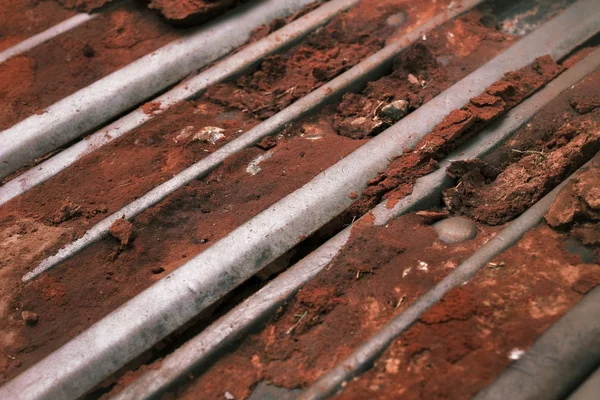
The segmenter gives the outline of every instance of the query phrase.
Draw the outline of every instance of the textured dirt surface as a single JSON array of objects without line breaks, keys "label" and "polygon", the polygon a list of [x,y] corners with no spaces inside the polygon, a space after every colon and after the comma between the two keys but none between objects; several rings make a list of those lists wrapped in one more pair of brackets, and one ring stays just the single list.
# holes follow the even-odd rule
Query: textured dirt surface
[{"label": "textured dirt surface", "polygon": [[54,0],[63,7],[70,10],[74,10],[87,12],[95,10],[111,2],[116,0]]},{"label": "textured dirt surface", "polygon": [[159,17],[134,1],[109,11],[69,32],[8,60],[0,65],[0,96],[4,101],[3,106],[0,110],[0,131],[7,128],[35,113],[43,113],[45,108],[67,96],[170,42],[180,36],[181,32],[164,24]]},{"label": "textured dirt surface", "polygon": [[479,132],[493,121],[539,89],[561,72],[562,68],[546,55],[538,59],[532,64],[517,71],[506,74],[504,78],[494,83],[482,93],[471,99],[469,103],[460,109],[452,112],[416,145],[414,150],[406,152],[395,160],[377,177],[369,182],[369,186],[364,192],[362,198],[354,204],[352,213],[362,214],[377,204],[383,199],[396,198],[410,192],[413,183],[416,178],[437,168],[437,161]]},{"label": "textured dirt surface", "polygon": [[[337,35],[342,48],[344,35],[359,35],[376,50],[384,42],[368,38],[375,32],[379,35],[394,31],[379,24],[367,24],[364,19],[369,15],[383,21],[403,8],[390,1],[345,14],[283,57],[288,63],[281,80],[267,81],[263,90],[279,90],[280,100],[268,110],[248,110],[224,106],[221,100],[212,100],[214,91],[197,100],[183,103],[171,112],[163,114],[130,135],[81,161],[65,172],[2,208],[2,233],[7,239],[0,254],[6,255],[2,271],[4,292],[2,312],[11,321],[2,329],[3,351],[11,356],[3,360],[3,379],[13,376],[71,338],[110,311],[163,276],[155,267],[160,266],[168,273],[239,225],[288,193],[307,182],[318,173],[358,147],[363,142],[339,135],[333,126],[334,106],[311,118],[298,122],[275,140],[245,151],[230,160],[207,178],[196,181],[161,204],[136,218],[133,224],[135,239],[122,249],[119,239],[109,238],[83,252],[29,286],[23,286],[19,281],[22,274],[105,216],[113,212],[232,138],[251,127],[288,102],[290,81],[306,84],[300,90],[309,90],[323,83],[293,57],[296,52],[303,52],[316,62],[308,63],[314,71],[317,67],[341,71],[348,66],[348,61],[338,57],[323,57],[322,35]],[[478,40],[473,52],[451,62],[448,71],[454,71],[441,86],[449,86],[511,43],[496,38]],[[459,32],[472,25],[483,27],[481,14],[473,13],[445,26],[426,41],[437,48],[436,57],[456,53],[461,43],[450,40],[449,32]],[[219,87],[252,88],[252,81],[263,84],[260,79],[281,56],[274,56],[249,74]],[[407,29],[434,13],[436,8],[422,8],[407,6],[409,19],[402,29]],[[226,138],[213,144],[192,138],[209,127],[222,127]],[[274,156],[258,165],[263,171],[251,176],[246,170],[251,161],[265,152],[268,148]],[[40,320],[35,327],[25,326],[18,312],[25,308],[37,313]],[[271,96],[253,88],[255,95]],[[80,265],[95,265],[85,269]],[[407,77],[400,74],[399,82]]]},{"label": "textured dirt surface", "polygon": [[[53,1],[49,0],[44,1],[34,0],[3,0],[0,9],[0,51],[12,46],[69,18],[76,13],[63,9]],[[15,15],[20,17],[15,19]]]},{"label": "textured dirt surface", "polygon": [[457,186],[444,192],[444,201],[452,212],[466,215],[488,224],[497,224],[505,222],[517,216],[539,199],[555,186],[596,154],[600,149],[600,71],[597,71],[559,97],[505,145],[482,160],[455,163],[449,169],[450,176],[460,178]]},{"label": "textured dirt surface", "polygon": [[[134,222],[135,239],[123,249],[118,239],[109,238],[72,259],[48,275],[28,286],[18,283],[22,274],[103,218],[219,146],[191,139],[204,127],[224,127],[227,140],[248,129],[266,116],[227,108],[212,100],[209,93],[205,98],[183,103],[163,119],[158,118],[114,145],[92,155],[58,176],[2,208],[2,234],[8,238],[1,253],[7,255],[2,270],[7,296],[2,298],[3,312],[11,322],[3,328],[3,351],[15,359],[7,357],[3,369],[5,379],[16,374],[164,275],[152,271],[157,265],[169,272],[240,224],[312,178],[319,172],[355,149],[362,142],[340,136],[331,124],[335,108],[296,124],[275,141],[274,156],[259,165],[263,170],[255,176],[246,173],[247,164],[274,144],[262,143],[261,147],[245,150],[207,178],[195,182],[157,207],[139,216]],[[364,35],[351,21],[380,29],[389,29],[364,23],[366,14],[384,20],[403,7],[391,7],[392,2],[378,2],[378,6],[345,14],[331,23],[334,28],[326,28],[314,35],[328,35],[340,28],[342,33]],[[464,64],[451,79],[459,79],[511,42],[482,40],[472,54],[455,62]],[[447,41],[446,33],[480,21],[478,17],[466,16],[464,20],[447,24],[435,42],[442,53],[453,53],[459,43]],[[338,58],[320,58],[319,40],[310,39],[294,51],[313,52],[319,61],[311,65],[334,69],[347,62]],[[309,71],[299,67],[285,76],[310,85],[322,85]],[[401,29],[408,29],[422,18],[428,18],[436,9],[407,6],[413,17]],[[15,309],[30,308],[39,315],[39,323],[33,328],[24,325]],[[256,71],[227,85],[243,87],[256,74],[265,74],[261,65]],[[273,81],[268,88],[279,88],[283,94],[290,87]],[[94,269],[81,269],[80,265],[95,265]],[[293,60],[293,51],[286,58]]]},{"label": "textured dirt surface", "polygon": [[448,246],[439,241],[433,229],[419,216],[408,215],[392,222],[386,226],[377,227],[370,224],[355,224],[351,238],[343,250],[330,265],[308,284],[284,307],[279,310],[274,320],[266,325],[261,332],[251,335],[213,365],[200,376],[174,394],[173,398],[195,399],[201,394],[206,399],[221,399],[227,390],[238,399],[246,398],[255,384],[263,380],[284,388],[305,387],[349,354],[351,350],[379,329],[389,320],[446,275],[475,249],[494,235],[497,229],[482,227],[474,240]]},{"label": "textured dirt surface", "polygon": [[158,11],[168,20],[172,23],[181,24],[195,24],[204,22],[219,15],[248,0],[152,0],[148,6],[150,9],[154,9]]},{"label": "textured dirt surface", "polygon": [[452,291],[421,317],[419,321],[397,339],[379,359],[371,370],[347,385],[337,399],[363,399],[367,398],[390,399],[468,399],[496,379],[519,353],[527,350],[542,333],[580,300],[582,295],[600,283],[600,265],[590,263],[586,264],[576,255],[566,251],[568,238],[543,224],[531,231],[515,246],[498,256],[465,285]]}]

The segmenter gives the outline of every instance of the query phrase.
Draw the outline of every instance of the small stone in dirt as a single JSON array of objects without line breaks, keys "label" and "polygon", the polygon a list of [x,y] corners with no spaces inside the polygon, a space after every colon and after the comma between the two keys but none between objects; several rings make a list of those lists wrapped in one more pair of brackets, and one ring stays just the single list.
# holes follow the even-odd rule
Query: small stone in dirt
[{"label": "small stone in dirt", "polygon": [[166,270],[162,267],[158,266],[152,268],[151,271],[154,274],[159,274],[165,271]]},{"label": "small stone in dirt", "polygon": [[399,12],[390,16],[387,18],[386,23],[390,26],[395,27],[399,27],[405,23],[407,19],[407,15],[403,12]]},{"label": "small stone in dirt", "polygon": [[385,106],[381,109],[381,113],[386,116],[396,121],[399,120],[407,114],[409,105],[409,102],[403,99],[399,100],[396,100],[389,104]]},{"label": "small stone in dirt", "polygon": [[197,141],[213,144],[217,142],[220,139],[224,138],[225,136],[223,133],[225,130],[219,127],[208,126],[203,128],[199,131],[193,136],[192,140]]},{"label": "small stone in dirt", "polygon": [[224,394],[225,399],[230,400],[234,400],[235,398],[230,392],[226,391]]},{"label": "small stone in dirt", "polygon": [[110,234],[121,242],[121,246],[125,246],[129,244],[132,238],[133,228],[131,223],[122,218],[115,221],[111,226],[109,230]]},{"label": "small stone in dirt", "polygon": [[23,320],[27,325],[32,326],[36,325],[39,319],[39,317],[36,313],[29,311],[23,311],[21,314]]},{"label": "small stone in dirt", "polygon": [[475,238],[477,234],[477,228],[475,222],[463,217],[451,217],[436,223],[432,226],[440,238],[439,239],[446,243],[458,243]]}]

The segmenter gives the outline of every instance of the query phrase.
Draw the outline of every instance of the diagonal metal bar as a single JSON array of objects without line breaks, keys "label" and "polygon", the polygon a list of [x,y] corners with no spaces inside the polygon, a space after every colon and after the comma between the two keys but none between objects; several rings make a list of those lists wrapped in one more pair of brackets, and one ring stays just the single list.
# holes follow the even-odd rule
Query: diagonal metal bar
[{"label": "diagonal metal bar", "polygon": [[[352,227],[348,227],[267,285],[163,360],[158,368],[150,370],[113,398],[117,400],[150,398],[164,390],[195,367],[209,361],[221,351],[248,332],[254,325],[269,317],[277,308],[327,266],[343,248],[350,236]],[[600,49],[596,51],[558,77],[539,92],[512,110],[500,122],[478,134],[479,139],[456,151],[441,162],[438,170],[418,181],[411,195],[397,206],[389,210],[386,200],[372,212],[376,217],[376,225],[386,225],[390,220],[417,208],[422,208],[430,200],[439,201],[443,189],[451,185],[451,181],[446,178],[445,171],[451,160],[468,159],[481,157],[495,148],[528,122],[538,111],[561,93],[588,75],[600,66]]]},{"label": "diagonal metal bar", "polygon": [[[447,276],[424,295],[420,297],[404,311],[392,319],[386,326],[356,349],[346,359],[320,378],[304,392],[299,396],[299,400],[309,400],[324,399],[334,394],[346,382],[358,375],[369,367],[387,348],[394,340],[414,324],[426,310],[438,302],[449,292],[465,283],[497,255],[514,245],[528,231],[540,223],[551,204],[565,184],[576,177],[581,170],[592,163],[600,161],[600,156],[596,156],[577,172],[564,181],[523,214],[512,222],[465,261],[458,266]],[[493,399],[509,398],[500,396]],[[531,398],[545,398],[543,397],[527,397]],[[598,332],[597,326],[594,332]]]},{"label": "diagonal metal bar", "polygon": [[467,0],[462,2],[462,7],[455,7],[439,14],[429,21],[406,35],[397,42],[386,47],[328,83],[322,86],[236,139],[228,143],[138,199],[103,220],[90,229],[79,239],[61,249],[54,255],[44,260],[32,271],[26,274],[22,280],[26,282],[35,278],[45,271],[52,268],[107,235],[113,222],[120,218],[130,219],[166,198],[170,194],[186,185],[193,180],[205,175],[217,167],[228,157],[256,143],[266,136],[279,132],[290,122],[297,119],[350,89],[380,75],[392,62],[395,57],[412,43],[420,39],[424,33],[430,30],[481,2],[481,0]]},{"label": "diagonal metal bar", "polygon": [[24,40],[19,43],[0,52],[0,63],[4,62],[10,58],[28,51],[37,46],[85,23],[97,17],[100,14],[95,14],[79,13],[47,29]]},{"label": "diagonal metal bar", "polygon": [[548,54],[558,60],[600,29],[600,13],[595,4],[597,0],[579,0],[577,3],[444,92],[319,175],[307,184],[270,207],[117,309],[56,351],[0,388],[0,398],[67,398],[79,396],[200,313],[212,304],[343,211],[352,203],[348,193],[362,191],[368,180],[387,165],[389,159],[401,153],[402,149],[412,147],[452,111],[466,104],[475,93],[479,93],[506,73],[531,63],[535,58]]},{"label": "diagonal metal bar", "polygon": [[0,206],[49,179],[68,167],[84,156],[113,141],[129,133],[133,130],[166,111],[181,101],[203,93],[210,86],[241,73],[266,56],[290,46],[311,32],[327,23],[331,18],[357,4],[359,0],[333,0],[262,39],[245,47],[241,50],[221,61],[190,79],[184,81],[166,93],[153,100],[160,104],[160,110],[148,115],[141,107],[89,136],[1,186],[0,187]]},{"label": "diagonal metal bar", "polygon": [[47,108],[45,114],[33,115],[0,133],[0,178],[4,178],[30,161],[50,151],[57,149],[114,117],[149,98],[165,88],[181,80],[191,73],[223,56],[244,43],[255,28],[271,21],[276,18],[287,16],[313,1],[311,0],[264,0],[250,2],[235,9],[231,12],[188,35],[167,45],[82,89]]}]

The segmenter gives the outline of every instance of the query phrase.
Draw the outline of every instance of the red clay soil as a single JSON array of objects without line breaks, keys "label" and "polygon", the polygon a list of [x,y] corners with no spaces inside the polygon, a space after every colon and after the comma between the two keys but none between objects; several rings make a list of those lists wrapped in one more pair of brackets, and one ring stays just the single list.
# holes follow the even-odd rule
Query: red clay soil
[{"label": "red clay soil", "polygon": [[[332,126],[334,109],[298,123],[277,139],[272,157],[258,165],[263,170],[254,176],[245,171],[251,160],[266,153],[260,147],[249,149],[232,158],[207,178],[194,182],[156,207],[137,217],[133,224],[133,241],[123,247],[118,239],[109,238],[88,249],[28,286],[20,284],[21,275],[105,216],[121,207],[214,148],[211,144],[190,139],[203,127],[224,127],[227,139],[256,123],[259,119],[249,112],[226,109],[208,99],[183,103],[165,120],[156,119],[120,141],[120,146],[107,146],[45,184],[1,208],[0,233],[4,240],[1,246],[3,296],[0,309],[10,322],[1,327],[2,352],[11,356],[1,359],[3,380],[8,379],[64,343],[115,308],[163,276],[152,271],[158,266],[169,272],[253,216],[311,179],[318,173],[358,147],[363,142],[338,135]],[[482,40],[475,53],[491,57],[509,43]],[[23,309],[39,314],[39,323],[33,327],[25,325],[20,314]],[[485,57],[464,56],[471,61],[462,71],[465,75],[485,61]],[[442,32],[460,29],[472,17],[466,16],[464,20],[447,24]],[[449,53],[454,53],[454,44],[438,45]],[[446,41],[449,35],[439,34],[439,40]],[[357,18],[351,12],[341,18]],[[332,68],[337,64],[321,64]],[[107,156],[114,150],[116,157]],[[349,22],[341,27],[353,27]],[[95,268],[80,268],[91,265]]]},{"label": "red clay soil", "polygon": [[222,399],[226,390],[239,399],[246,398],[256,383],[265,380],[277,386],[289,388],[305,387],[349,354],[351,350],[379,329],[391,318],[440,280],[473,251],[492,237],[497,229],[482,227],[476,239],[459,244],[446,245],[439,241],[433,229],[424,223],[421,217],[407,214],[384,227],[361,223],[354,226],[351,238],[343,250],[330,265],[300,291],[261,332],[249,336],[196,379],[183,386],[173,397],[187,399],[197,398],[200,394],[206,399]]},{"label": "red clay soil", "polygon": [[65,10],[59,6],[54,1],[48,0],[44,1],[34,0],[3,0],[0,9],[0,51],[17,44],[22,41],[59,23],[74,15],[76,13]]},{"label": "red clay soil", "polygon": [[585,293],[600,283],[600,264],[583,264],[579,257],[566,251],[567,237],[543,224],[528,233],[519,243],[494,259],[466,285],[452,291],[422,316],[418,322],[396,340],[376,363],[374,368],[346,386],[338,399],[363,399],[367,398],[388,399],[460,399],[470,398],[496,379],[519,353],[527,350],[542,333],[578,302]]},{"label": "red clay soil", "polygon": [[[249,0],[151,0],[147,6],[150,9],[155,10],[171,23],[177,25],[190,25],[202,23],[218,16],[240,4]],[[54,0],[66,9],[89,12],[97,9],[116,0]]]},{"label": "red clay soil", "polygon": [[457,186],[444,192],[444,201],[450,211],[468,216],[486,224],[501,224],[519,215],[565,178],[590,159],[600,150],[600,70],[597,71],[563,94],[541,113],[526,127],[520,130],[507,144],[484,159],[454,163],[447,171],[452,178],[460,178]]},{"label": "red clay soil", "polygon": [[43,112],[44,108],[81,89],[179,37],[182,33],[162,23],[160,18],[137,3],[129,3],[107,12],[67,33],[36,47],[31,50],[0,64],[0,96],[4,101],[3,106],[0,110],[0,131],[7,128],[35,113]]},{"label": "red clay soil", "polygon": [[391,163],[385,171],[369,182],[369,186],[364,192],[362,198],[353,205],[352,212],[361,215],[384,199],[402,196],[409,192],[415,179],[437,168],[437,161],[482,130],[492,122],[539,89],[564,70],[548,56],[536,59],[532,64],[517,71],[507,73],[504,78],[494,83],[481,94],[471,99],[467,105],[458,110],[453,111],[415,146],[415,150],[406,152]]}]

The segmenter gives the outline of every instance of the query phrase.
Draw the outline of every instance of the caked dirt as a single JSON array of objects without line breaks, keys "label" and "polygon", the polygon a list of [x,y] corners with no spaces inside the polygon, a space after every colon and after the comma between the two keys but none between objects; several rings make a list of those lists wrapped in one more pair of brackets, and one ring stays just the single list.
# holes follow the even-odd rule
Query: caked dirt
[{"label": "caked dirt", "polygon": [[459,179],[457,186],[444,192],[444,202],[450,211],[468,216],[486,224],[501,224],[519,215],[542,197],[550,190],[590,159],[600,150],[600,69],[556,99],[502,147],[481,160],[471,160],[453,163],[447,172],[451,177]]},{"label": "caked dirt", "polygon": [[42,1],[36,0],[3,0],[0,9],[0,51],[4,50],[67,19],[76,13],[64,9],[51,0]]},{"label": "caked dirt", "polygon": [[439,160],[482,130],[492,122],[556,77],[564,69],[547,56],[536,59],[532,64],[517,71],[507,73],[504,78],[494,83],[481,94],[471,99],[469,103],[458,110],[453,111],[415,146],[414,150],[409,149],[389,165],[387,169],[369,182],[369,186],[364,192],[362,198],[353,205],[352,212],[361,215],[384,199],[395,199],[403,196],[410,192],[415,179],[437,168]]},{"label": "caked dirt", "polygon": [[[152,10],[155,10],[170,23],[181,26],[188,26],[203,23],[224,13],[249,0],[152,0],[143,2],[136,0],[128,0],[131,1],[136,1]],[[116,2],[120,0],[54,0],[59,4],[66,9],[88,12],[96,10],[109,3]]]},{"label": "caked dirt", "polygon": [[340,362],[357,346],[450,272],[463,260],[494,235],[498,228],[481,227],[475,239],[457,244],[447,245],[438,240],[436,232],[421,217],[411,214],[393,221],[385,226],[374,226],[367,222],[353,225],[351,237],[340,254],[314,279],[302,288],[295,298],[280,309],[274,319],[258,333],[250,335],[205,371],[197,371],[200,376],[174,393],[173,398],[193,398],[222,399],[226,390],[238,399],[246,399],[256,384],[263,380],[280,387],[291,388],[305,387]]},{"label": "caked dirt", "polygon": [[[10,378],[64,343],[121,304],[256,214],[310,180],[318,173],[358,147],[363,142],[340,135],[333,126],[335,105],[315,116],[295,124],[276,140],[247,150],[232,158],[208,177],[194,182],[156,207],[137,217],[133,223],[132,240],[123,246],[120,239],[110,237],[93,246],[28,286],[20,284],[21,275],[104,217],[145,192],[214,148],[211,143],[191,139],[198,133],[205,134],[207,127],[222,127],[227,119],[231,123],[222,134],[230,137],[248,128],[262,118],[249,111],[228,109],[207,97],[180,105],[177,115],[158,123],[160,117],[123,139],[123,147],[106,147],[118,152],[113,159],[107,150],[105,159],[94,154],[38,188],[2,207],[3,261],[3,285],[2,312],[10,322],[2,327],[2,351],[11,356],[3,359],[3,380]],[[511,43],[495,38],[472,39],[479,43],[467,56],[450,60],[457,66],[446,68],[457,72],[450,79],[460,79]],[[465,29],[482,29],[482,14],[473,12],[445,26],[428,37],[427,43],[438,47],[436,57],[457,53],[462,44],[450,40],[447,34]],[[343,23],[335,19],[330,26],[362,31],[347,21],[354,20],[363,24],[366,13],[359,9],[341,16]],[[21,311],[35,312],[39,319],[35,326],[25,325]],[[261,67],[228,85],[243,87],[252,75],[265,72]],[[378,6],[368,9],[386,11],[384,21],[399,9],[378,2]],[[301,44],[297,51],[314,52],[317,58],[323,53],[308,44]],[[332,69],[346,61],[334,58],[334,64],[311,64]],[[269,84],[282,93],[289,89],[289,83]],[[314,85],[323,84],[310,72],[307,80]],[[274,154],[257,165],[256,158],[265,155],[268,150]],[[443,88],[449,86],[451,81],[437,82]],[[165,160],[170,161],[171,170],[164,168]],[[247,171],[251,170],[262,169],[255,176]],[[187,160],[179,154],[187,150]],[[289,71],[307,71],[292,67]],[[95,268],[80,268],[83,264]],[[286,57],[293,60],[293,52]]]},{"label": "caked dirt", "polygon": [[0,64],[0,96],[3,100],[3,106],[0,110],[0,130],[4,130],[35,113],[43,113],[45,108],[155,50],[181,36],[183,31],[175,29],[163,23],[158,16],[136,2],[127,2],[117,8],[106,11],[94,19],[70,31]]},{"label": "caked dirt", "polygon": [[600,162],[596,162],[563,188],[546,214],[546,221],[526,234],[518,244],[498,256],[465,285],[453,290],[421,317],[418,322],[397,339],[368,372],[348,384],[336,398],[345,399],[377,398],[382,399],[461,399],[470,398],[495,380],[512,361],[517,359],[554,323],[579,301],[581,297],[600,284],[600,192]]},{"label": "caked dirt", "polygon": [[[600,202],[598,189],[600,165],[596,164],[563,189],[545,218],[560,231],[543,224],[529,232],[518,244],[494,259],[467,284],[451,292],[399,338],[365,375],[350,383],[338,397],[357,399],[371,398],[446,399],[469,398],[497,378],[511,361],[527,350],[541,334],[600,282],[598,234]],[[173,394],[174,398],[193,398],[201,393],[208,398],[221,398],[226,391],[238,398],[246,398],[259,381],[290,389],[307,386],[342,360],[353,350],[420,295],[424,293],[503,227],[478,224],[478,235],[475,240],[455,245],[443,245],[428,225],[431,215],[443,218],[443,211],[401,217],[382,227],[371,227],[368,221],[354,225],[350,242],[323,271],[282,308],[262,330],[245,338],[227,354],[206,369],[194,373],[199,376]],[[574,102],[596,77],[596,73],[565,93],[541,112],[539,117],[512,139],[512,144],[540,140],[530,132],[541,132],[558,140],[564,137],[558,129],[550,130],[551,125],[563,126],[554,118],[545,120],[544,115],[565,115]],[[464,255],[453,257],[464,249]]]}]

